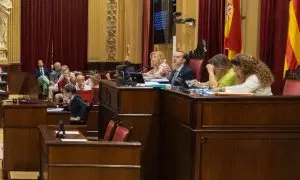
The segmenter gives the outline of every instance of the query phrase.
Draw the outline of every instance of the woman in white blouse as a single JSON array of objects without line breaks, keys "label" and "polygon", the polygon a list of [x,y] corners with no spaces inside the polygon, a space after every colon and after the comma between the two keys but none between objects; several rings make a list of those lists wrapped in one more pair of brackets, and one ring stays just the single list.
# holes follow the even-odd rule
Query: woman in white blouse
[{"label": "woman in white blouse", "polygon": [[246,55],[242,54],[238,54],[231,62],[237,75],[237,83],[238,85],[227,87],[225,88],[225,92],[234,93],[252,93],[256,95],[272,95],[271,88],[271,86],[273,82],[273,76],[271,71],[266,64],[259,60],[251,56]]}]

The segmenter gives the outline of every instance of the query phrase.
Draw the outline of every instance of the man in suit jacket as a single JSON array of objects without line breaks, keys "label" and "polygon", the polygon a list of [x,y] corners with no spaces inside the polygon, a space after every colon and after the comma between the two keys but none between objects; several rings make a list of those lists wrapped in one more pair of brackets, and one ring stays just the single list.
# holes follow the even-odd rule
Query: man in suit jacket
[{"label": "man in suit jacket", "polygon": [[76,88],[74,85],[70,84],[69,84],[64,87],[64,94],[68,97],[70,101],[71,117],[71,121],[76,121],[81,123],[85,123],[87,120],[88,106],[83,100],[81,96],[76,95]]},{"label": "man in suit jacket", "polygon": [[42,87],[43,95],[44,98],[48,97],[50,83],[49,79],[50,71],[48,68],[45,68],[42,60],[38,60],[38,66],[35,73],[36,73],[36,77],[38,82],[38,85]]},{"label": "man in suit jacket", "polygon": [[172,61],[173,70],[169,80],[170,80],[170,83],[175,86],[179,86],[178,82],[176,81],[179,77],[180,78],[185,81],[187,80],[191,80],[195,79],[195,76],[193,72],[186,64],[186,58],[183,52],[177,51],[174,55]]}]

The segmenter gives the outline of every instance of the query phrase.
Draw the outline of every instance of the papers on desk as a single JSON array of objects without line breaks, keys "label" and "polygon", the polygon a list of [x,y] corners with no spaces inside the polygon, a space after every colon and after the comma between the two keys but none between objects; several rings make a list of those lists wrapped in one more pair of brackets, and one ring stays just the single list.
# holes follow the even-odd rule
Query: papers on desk
[{"label": "papers on desk", "polygon": [[[78,131],[65,131],[65,134],[68,135],[78,135],[81,133]],[[55,134],[59,133],[57,132],[59,131],[55,131]]]},{"label": "papers on desk", "polygon": [[145,86],[152,86],[160,84],[157,82],[145,82]]},{"label": "papers on desk", "polygon": [[149,79],[150,82],[165,83],[168,83],[170,81],[166,78],[161,78],[159,79]]},{"label": "papers on desk", "polygon": [[64,109],[65,108],[47,108],[47,112],[62,112]]},{"label": "papers on desk", "polygon": [[87,139],[61,139],[62,142],[87,142]]}]

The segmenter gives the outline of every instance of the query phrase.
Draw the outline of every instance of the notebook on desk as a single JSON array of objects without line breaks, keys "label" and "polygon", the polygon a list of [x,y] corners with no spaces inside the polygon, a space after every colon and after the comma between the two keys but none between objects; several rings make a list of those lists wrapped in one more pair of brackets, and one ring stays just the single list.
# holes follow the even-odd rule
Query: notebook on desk
[{"label": "notebook on desk", "polygon": [[215,95],[220,96],[254,96],[254,94],[252,93],[236,93],[222,92],[218,92],[216,93],[215,94]]}]

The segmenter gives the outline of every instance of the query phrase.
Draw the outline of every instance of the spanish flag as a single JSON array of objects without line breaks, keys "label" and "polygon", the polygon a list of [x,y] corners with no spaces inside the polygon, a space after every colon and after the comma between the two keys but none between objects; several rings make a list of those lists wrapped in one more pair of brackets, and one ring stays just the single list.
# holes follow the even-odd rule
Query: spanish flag
[{"label": "spanish flag", "polygon": [[227,49],[229,59],[232,59],[235,55],[236,54],[240,53],[242,49],[241,21],[240,4],[240,0],[226,0],[225,9],[226,16],[225,17],[225,28],[224,47],[226,51]]},{"label": "spanish flag", "polygon": [[284,75],[287,70],[295,70],[300,64],[300,15],[300,1],[298,0],[292,0],[290,1],[289,12],[289,21],[288,34],[285,59]]}]

